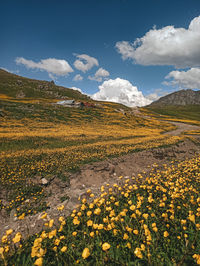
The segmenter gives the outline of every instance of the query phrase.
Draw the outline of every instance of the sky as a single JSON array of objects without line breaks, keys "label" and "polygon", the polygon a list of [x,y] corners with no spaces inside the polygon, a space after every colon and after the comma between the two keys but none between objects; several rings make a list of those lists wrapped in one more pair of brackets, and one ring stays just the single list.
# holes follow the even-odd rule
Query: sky
[{"label": "sky", "polygon": [[1,36],[0,41],[0,67],[16,74],[30,78],[44,80],[54,80],[57,85],[80,90],[84,93],[90,95],[92,99],[119,102],[129,106],[143,106],[160,97],[176,90],[185,89],[200,89],[200,0],[142,0],[138,1],[132,0],[28,0],[7,0],[1,2],[0,13]]}]

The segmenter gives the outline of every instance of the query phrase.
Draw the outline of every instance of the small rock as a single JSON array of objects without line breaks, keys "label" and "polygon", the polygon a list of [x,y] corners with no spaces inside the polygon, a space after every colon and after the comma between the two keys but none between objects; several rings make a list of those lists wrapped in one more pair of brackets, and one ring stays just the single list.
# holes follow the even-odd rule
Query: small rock
[{"label": "small rock", "polygon": [[47,185],[49,183],[47,179],[46,178],[42,178],[41,181],[42,186],[43,185]]},{"label": "small rock", "polygon": [[10,219],[12,220],[14,220],[18,217],[15,216],[16,212],[16,209],[12,209],[10,213]]}]

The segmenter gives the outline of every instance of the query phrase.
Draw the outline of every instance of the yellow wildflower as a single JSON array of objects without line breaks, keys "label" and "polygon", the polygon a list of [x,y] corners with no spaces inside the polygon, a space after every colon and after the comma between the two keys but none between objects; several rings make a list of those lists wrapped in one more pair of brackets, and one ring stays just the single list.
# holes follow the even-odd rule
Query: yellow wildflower
[{"label": "yellow wildflower", "polygon": [[43,262],[43,258],[39,257],[41,258],[39,258],[35,261],[34,265],[38,266],[42,266]]},{"label": "yellow wildflower", "polygon": [[57,210],[62,211],[64,209],[64,205],[60,205],[62,206],[58,206],[57,209]]},{"label": "yellow wildflower", "polygon": [[21,239],[22,235],[21,237],[21,233],[18,232],[12,240],[14,243],[18,243]]},{"label": "yellow wildflower", "polygon": [[13,230],[14,229],[10,229],[6,231],[6,235],[8,236],[8,235],[12,234]]},{"label": "yellow wildflower", "polygon": [[163,235],[165,236],[163,237],[168,237],[169,235],[169,234],[166,230]]},{"label": "yellow wildflower", "polygon": [[88,248],[85,248],[82,253],[82,258],[85,259],[89,257],[90,256],[90,252]]},{"label": "yellow wildflower", "polygon": [[104,251],[108,251],[106,250],[110,249],[110,244],[106,242],[102,245],[102,250]]},{"label": "yellow wildflower", "polygon": [[65,247],[64,245],[61,249],[61,252],[65,252],[67,249],[66,245]]}]

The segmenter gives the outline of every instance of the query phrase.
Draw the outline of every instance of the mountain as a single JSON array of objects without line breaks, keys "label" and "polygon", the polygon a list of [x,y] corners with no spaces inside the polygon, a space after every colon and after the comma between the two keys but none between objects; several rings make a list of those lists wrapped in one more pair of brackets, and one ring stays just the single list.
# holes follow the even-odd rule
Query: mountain
[{"label": "mountain", "polygon": [[182,106],[191,105],[200,105],[200,90],[198,91],[194,91],[190,89],[186,89],[188,90],[180,90],[162,97],[156,101],[155,101],[148,106],[165,106],[178,105]]},{"label": "mountain", "polygon": [[49,81],[36,80],[23,77],[14,74],[6,71],[2,69],[0,69],[0,97],[3,95],[14,98],[34,98],[57,99],[69,99],[82,100],[86,100],[90,99],[88,96],[84,95],[78,91],[60,86],[55,85],[54,81],[49,82]]}]

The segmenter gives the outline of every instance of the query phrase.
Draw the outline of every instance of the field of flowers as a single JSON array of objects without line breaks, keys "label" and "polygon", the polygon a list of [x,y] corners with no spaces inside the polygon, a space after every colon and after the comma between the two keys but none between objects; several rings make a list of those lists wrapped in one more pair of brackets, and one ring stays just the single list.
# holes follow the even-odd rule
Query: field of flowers
[{"label": "field of flowers", "polygon": [[[170,163],[170,166],[164,165],[160,169],[155,164],[150,173],[130,178],[119,177],[118,182],[112,186],[108,185],[102,186],[99,195],[94,195],[91,190],[87,190],[87,196],[81,197],[79,206],[71,212],[71,216],[65,219],[62,215],[65,211],[62,205],[59,207],[60,215],[58,222],[52,219],[44,212],[41,218],[44,222],[44,230],[24,241],[20,232],[13,234],[12,227],[7,230],[1,241],[0,253],[2,265],[99,265],[193,265],[200,264],[200,156],[183,162]],[[55,223],[60,223],[56,228]]]},{"label": "field of flowers", "polygon": [[54,101],[47,100],[41,101],[16,99],[6,98],[6,101],[0,102],[4,107],[5,116],[1,117],[0,134],[0,161],[1,173],[0,177],[1,193],[0,208],[8,213],[15,208],[15,215],[20,218],[30,214],[34,214],[47,208],[45,199],[47,195],[41,185],[34,182],[35,176],[45,177],[49,175],[53,175],[66,181],[68,180],[68,171],[78,171],[79,167],[83,164],[105,159],[137,151],[143,149],[148,149],[160,146],[174,144],[181,140],[181,137],[173,137],[161,134],[174,128],[172,125],[153,119],[145,119],[141,117],[134,116],[129,108],[123,107],[117,104],[105,103],[95,108],[69,108],[55,105]]}]

